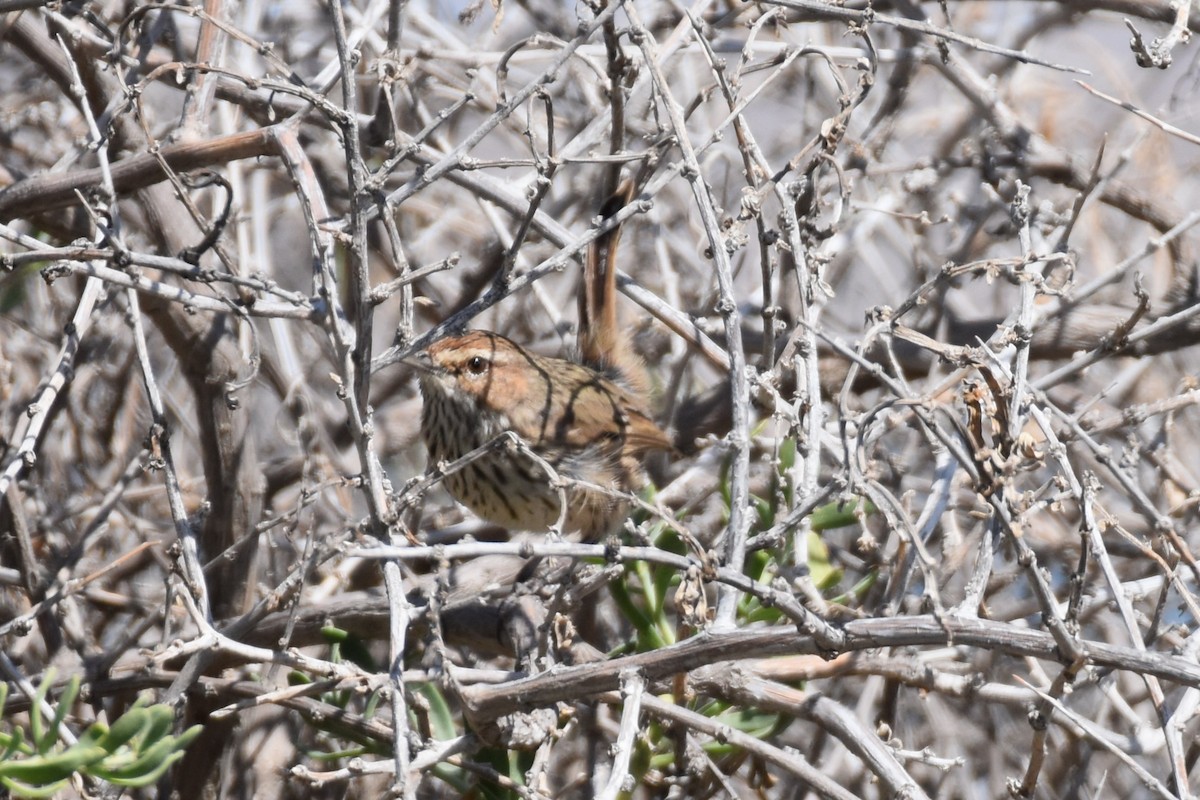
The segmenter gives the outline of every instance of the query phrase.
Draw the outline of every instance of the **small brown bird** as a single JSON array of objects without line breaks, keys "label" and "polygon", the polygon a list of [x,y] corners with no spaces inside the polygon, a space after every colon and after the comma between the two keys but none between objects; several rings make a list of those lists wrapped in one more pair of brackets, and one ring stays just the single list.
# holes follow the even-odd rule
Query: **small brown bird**
[{"label": "small brown bird", "polygon": [[[592,368],[565,360],[531,353],[504,336],[483,330],[436,341],[417,358],[424,404],[421,429],[432,461],[455,460],[511,430],[563,478],[581,481],[624,493],[636,491],[646,483],[641,461],[647,452],[672,447],[669,438],[650,418],[638,397]],[[560,518],[560,497],[545,469],[528,456],[511,448],[496,448],[444,480],[451,493],[480,517],[505,527],[534,531],[547,529]],[[579,531],[588,539],[597,539],[616,529],[628,512],[628,504],[609,494],[577,486],[568,486],[565,533]]]}]

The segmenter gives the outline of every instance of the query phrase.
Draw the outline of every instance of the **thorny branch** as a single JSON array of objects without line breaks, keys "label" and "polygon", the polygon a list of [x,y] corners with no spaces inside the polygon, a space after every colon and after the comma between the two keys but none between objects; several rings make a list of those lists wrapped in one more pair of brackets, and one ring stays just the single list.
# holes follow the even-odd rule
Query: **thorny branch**
[{"label": "thorny branch", "polygon": [[[1193,348],[1200,338],[1195,250],[1197,129],[1187,112],[1195,56],[1185,46],[1200,20],[1181,0],[1049,0],[1029,4],[773,1],[764,6],[695,2],[475,3],[458,13],[416,0],[299,4],[49,4],[0,1],[0,659],[12,692],[0,728],[54,713],[67,675],[83,679],[89,701],[64,710],[64,746],[96,720],[111,723],[141,690],[205,727],[205,738],[157,786],[182,797],[276,795],[589,797],[818,796],[1194,796],[1200,686],[1200,425]],[[655,409],[677,450],[648,466],[656,488],[640,498],[589,485],[635,510],[618,538],[565,542],[558,531],[496,531],[451,502],[440,482],[497,449],[533,458],[566,505],[568,480],[509,432],[453,464],[425,464],[409,356],[448,331],[481,326],[556,356],[574,352],[576,295],[587,247],[620,228],[621,322],[655,382]],[[599,206],[626,179],[636,191],[615,214]],[[41,699],[36,684],[53,665],[60,677]],[[93,778],[78,778],[88,796],[109,791]]]}]

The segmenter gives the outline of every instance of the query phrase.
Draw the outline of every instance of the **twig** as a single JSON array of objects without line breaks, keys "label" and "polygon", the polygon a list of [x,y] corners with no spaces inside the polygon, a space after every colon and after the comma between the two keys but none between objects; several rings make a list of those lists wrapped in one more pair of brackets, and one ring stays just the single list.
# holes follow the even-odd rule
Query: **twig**
[{"label": "twig", "polygon": [[[732,428],[727,440],[733,452],[733,460],[730,472],[730,517],[724,541],[724,564],[732,570],[741,571],[744,561],[750,520],[748,515],[749,487],[749,387],[746,372],[746,361],[741,335],[741,322],[732,281],[732,271],[726,239],[720,228],[711,194],[702,178],[702,173],[689,137],[681,108],[672,95],[670,85],[661,69],[657,44],[652,35],[643,25],[636,9],[628,5],[626,12],[630,18],[636,44],[641,48],[660,100],[665,109],[684,162],[682,177],[688,181],[708,238],[709,254],[713,261],[720,294],[716,309],[723,319],[730,362],[730,389],[732,397]],[[724,588],[719,596],[715,624],[720,628],[734,627],[738,594],[733,588]]]},{"label": "twig", "polygon": [[634,748],[635,739],[639,732],[639,722],[645,695],[646,681],[635,668],[621,673],[622,716],[615,747],[615,754],[608,779],[602,792],[597,796],[599,800],[616,800],[626,790],[625,785],[630,776],[629,770]]}]

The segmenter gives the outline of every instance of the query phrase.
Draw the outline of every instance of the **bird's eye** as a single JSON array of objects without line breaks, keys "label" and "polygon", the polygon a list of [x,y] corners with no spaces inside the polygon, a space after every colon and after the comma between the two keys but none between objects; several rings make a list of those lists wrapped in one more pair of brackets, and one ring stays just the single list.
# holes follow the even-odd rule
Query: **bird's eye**
[{"label": "bird's eye", "polygon": [[487,368],[487,360],[481,356],[473,356],[468,361],[466,366],[469,373],[476,376],[483,374]]}]

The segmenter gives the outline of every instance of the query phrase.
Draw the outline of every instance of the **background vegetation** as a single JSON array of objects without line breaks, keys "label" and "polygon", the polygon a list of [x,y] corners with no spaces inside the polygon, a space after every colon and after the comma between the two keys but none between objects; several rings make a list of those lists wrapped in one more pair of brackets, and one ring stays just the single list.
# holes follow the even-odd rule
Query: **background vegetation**
[{"label": "background vegetation", "polygon": [[[829,3],[818,0],[559,2],[147,3],[0,1],[0,675],[7,683],[0,772],[69,796],[410,797],[1189,797],[1197,784],[1198,586],[1197,265],[1197,65],[1188,37],[1200,23],[1188,2],[1105,0]],[[676,437],[678,452],[650,466],[656,482],[620,541],[590,544],[506,535],[470,518],[443,493],[418,441],[420,399],[405,355],[461,325],[497,330],[542,353],[570,353],[581,256],[600,230],[604,190],[620,176],[635,181],[635,200],[620,212],[623,315],[655,380],[655,415]],[[157,789],[113,782],[115,760],[87,770],[74,740],[130,714],[133,756],[162,738]],[[32,779],[35,758],[59,759],[70,785]]]}]

